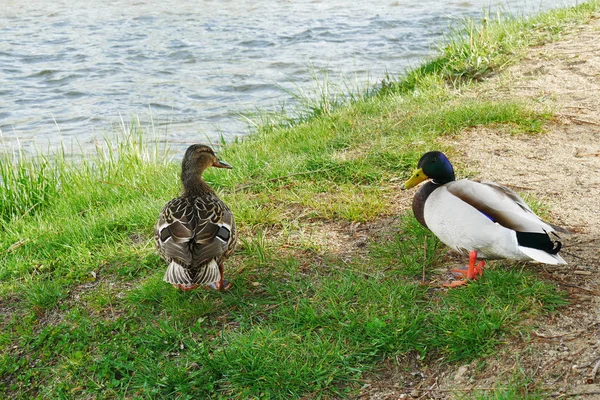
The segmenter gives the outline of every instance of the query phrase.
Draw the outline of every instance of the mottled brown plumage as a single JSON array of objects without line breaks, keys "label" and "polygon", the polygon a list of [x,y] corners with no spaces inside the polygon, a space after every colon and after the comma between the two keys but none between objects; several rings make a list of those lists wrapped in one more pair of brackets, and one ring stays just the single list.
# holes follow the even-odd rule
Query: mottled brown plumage
[{"label": "mottled brown plumage", "polygon": [[229,285],[223,278],[223,263],[232,253],[236,244],[236,231],[233,213],[202,178],[203,171],[208,167],[231,168],[229,164],[219,160],[210,147],[197,144],[189,147],[183,159],[181,177],[183,188],[182,195],[169,201],[162,210],[155,228],[155,240],[159,254],[169,265],[163,279],[177,287],[187,291],[201,285],[211,285],[220,290],[228,289]]}]

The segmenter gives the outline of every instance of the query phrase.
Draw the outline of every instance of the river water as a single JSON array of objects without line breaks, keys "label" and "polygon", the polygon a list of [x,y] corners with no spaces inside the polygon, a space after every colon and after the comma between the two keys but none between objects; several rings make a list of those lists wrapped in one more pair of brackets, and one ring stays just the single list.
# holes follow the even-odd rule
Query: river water
[{"label": "river water", "polygon": [[103,0],[0,0],[0,146],[24,146],[34,140],[41,147],[77,143],[84,149],[103,136],[112,132],[123,120],[127,125],[134,117],[164,136],[177,147],[200,141],[216,141],[222,135],[227,141],[251,131],[239,114],[257,109],[271,110],[294,104],[292,93],[315,89],[314,74],[337,84],[361,87],[380,81],[387,73],[398,75],[432,53],[452,24],[465,17],[482,17],[484,9],[522,15],[560,6],[577,4],[575,0],[500,1],[382,0],[359,1],[347,0]]}]

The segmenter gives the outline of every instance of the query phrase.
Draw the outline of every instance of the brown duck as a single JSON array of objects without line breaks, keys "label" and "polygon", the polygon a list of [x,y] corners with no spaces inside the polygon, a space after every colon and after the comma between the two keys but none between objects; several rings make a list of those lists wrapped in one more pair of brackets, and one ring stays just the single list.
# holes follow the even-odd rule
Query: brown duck
[{"label": "brown duck", "polygon": [[232,168],[228,163],[219,160],[211,148],[205,145],[195,144],[188,148],[183,159],[181,177],[183,188],[182,195],[169,201],[162,210],[155,226],[155,238],[158,251],[162,258],[169,264],[163,280],[182,290],[190,290],[202,285],[210,286],[218,290],[228,290],[232,285],[223,278],[223,263],[232,253],[236,244],[236,231],[233,213],[201,177],[207,167]]}]

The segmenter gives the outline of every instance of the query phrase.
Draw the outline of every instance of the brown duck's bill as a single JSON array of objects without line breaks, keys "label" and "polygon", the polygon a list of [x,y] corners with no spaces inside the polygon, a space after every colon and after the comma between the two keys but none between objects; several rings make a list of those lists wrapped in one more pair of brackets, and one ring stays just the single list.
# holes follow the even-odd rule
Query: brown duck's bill
[{"label": "brown duck's bill", "polygon": [[232,169],[233,167],[229,164],[226,162],[219,160],[218,160],[212,165],[215,167],[219,168],[223,168]]},{"label": "brown duck's bill", "polygon": [[428,179],[428,176],[424,174],[423,170],[420,167],[419,169],[415,171],[411,178],[407,181],[404,184],[401,188],[403,190],[409,189],[417,185],[427,179]]}]

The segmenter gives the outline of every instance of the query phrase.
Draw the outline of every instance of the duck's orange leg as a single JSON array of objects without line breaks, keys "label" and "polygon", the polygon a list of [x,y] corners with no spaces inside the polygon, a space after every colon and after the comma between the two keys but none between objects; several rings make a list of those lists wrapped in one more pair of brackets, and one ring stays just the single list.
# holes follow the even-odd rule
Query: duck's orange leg
[{"label": "duck's orange leg", "polygon": [[221,291],[225,291],[231,289],[232,285],[231,283],[223,278],[224,268],[222,261],[219,265],[220,277],[220,279],[217,285],[217,290]]},{"label": "duck's orange leg", "polygon": [[467,269],[454,269],[451,271],[464,279],[454,281],[447,284],[443,284],[444,287],[455,287],[460,286],[465,284],[471,280],[476,280],[482,275],[485,264],[483,260],[476,264],[477,260],[477,250],[473,250],[469,252],[469,264]]}]

